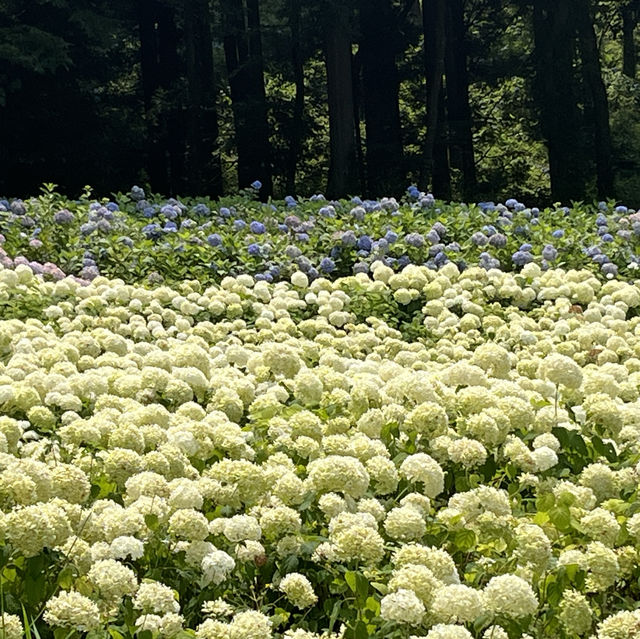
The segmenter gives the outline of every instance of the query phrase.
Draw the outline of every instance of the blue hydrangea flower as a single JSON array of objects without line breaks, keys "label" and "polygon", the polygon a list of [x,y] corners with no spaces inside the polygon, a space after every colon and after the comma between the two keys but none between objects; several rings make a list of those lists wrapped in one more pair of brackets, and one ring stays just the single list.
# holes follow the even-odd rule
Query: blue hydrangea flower
[{"label": "blue hydrangea flower", "polygon": [[250,224],[249,227],[251,232],[255,234],[264,234],[266,230],[266,228],[264,224],[258,221],[253,220]]},{"label": "blue hydrangea flower", "polygon": [[136,185],[134,185],[131,189],[129,194],[132,200],[136,201],[136,202],[141,200],[145,198],[145,191],[140,187]]},{"label": "blue hydrangea flower", "polygon": [[443,251],[439,251],[434,257],[434,261],[437,266],[440,266],[444,264],[448,261],[448,259],[446,255]]},{"label": "blue hydrangea flower", "polygon": [[512,256],[512,260],[515,265],[519,266],[523,266],[533,261],[533,255],[525,250],[520,250],[515,252]]},{"label": "blue hydrangea flower", "polygon": [[202,217],[206,217],[210,214],[210,210],[208,206],[207,206],[203,203],[198,203],[193,207],[193,211],[194,215]]},{"label": "blue hydrangea flower", "polygon": [[431,229],[425,236],[428,241],[432,244],[436,244],[440,242],[440,237],[438,233],[433,229]]},{"label": "blue hydrangea flower", "polygon": [[348,230],[342,234],[341,239],[342,243],[346,246],[355,246],[358,240],[355,234],[352,230]]},{"label": "blue hydrangea flower", "polygon": [[602,271],[605,275],[610,276],[616,276],[618,273],[618,267],[614,264],[610,263],[606,263],[601,266]]},{"label": "blue hydrangea flower", "polygon": [[289,229],[287,225],[283,223],[279,223],[278,225],[278,229],[282,232],[284,233],[288,232]]},{"label": "blue hydrangea flower", "polygon": [[425,242],[424,238],[421,234],[416,232],[413,232],[406,235],[405,240],[408,245],[413,247],[420,248],[424,246]]},{"label": "blue hydrangea flower", "polygon": [[522,244],[519,249],[521,251],[529,252],[531,251],[533,247],[531,244],[527,243],[523,244]]},{"label": "blue hydrangea flower", "polygon": [[552,232],[552,236],[555,238],[561,238],[565,235],[565,231],[562,229],[557,229]]},{"label": "blue hydrangea flower", "polygon": [[512,198],[506,200],[505,205],[506,206],[509,208],[514,208],[518,203],[518,201],[516,199]]},{"label": "blue hydrangea flower", "polygon": [[395,243],[398,239],[398,235],[393,231],[390,230],[385,233],[384,239],[390,244],[391,244]]},{"label": "blue hydrangea flower", "polygon": [[261,251],[259,250],[261,249],[260,245],[256,243],[253,243],[248,246],[248,253],[253,256],[259,256]]},{"label": "blue hydrangea flower", "polygon": [[109,211],[114,212],[119,210],[119,207],[117,203],[113,202],[108,202],[106,205],[106,207]]},{"label": "blue hydrangea flower", "polygon": [[262,184],[261,181],[257,180],[255,180],[255,181],[251,183],[251,187],[256,190],[260,190],[262,188]]},{"label": "blue hydrangea flower", "polygon": [[432,229],[442,238],[445,237],[447,233],[447,229],[445,225],[438,221],[433,225]]},{"label": "blue hydrangea flower", "polygon": [[292,259],[300,257],[302,253],[301,249],[299,247],[292,245],[290,245],[285,248],[285,255],[290,258]]},{"label": "blue hydrangea flower", "polygon": [[452,242],[446,245],[446,250],[452,252],[461,252],[462,248],[458,242]]},{"label": "blue hydrangea flower", "polygon": [[56,212],[53,219],[55,224],[67,224],[71,223],[75,220],[75,216],[71,212],[66,209],[61,210]]},{"label": "blue hydrangea flower", "polygon": [[602,241],[607,242],[611,242],[614,240],[613,236],[609,233],[604,233],[602,236]]},{"label": "blue hydrangea flower", "polygon": [[221,246],[223,242],[222,238],[218,233],[214,233],[207,236],[207,242],[210,246],[215,247]]},{"label": "blue hydrangea flower", "polygon": [[230,217],[231,213],[230,209],[226,207],[221,207],[219,211],[219,214],[223,217],[225,218]]},{"label": "blue hydrangea flower", "polygon": [[318,214],[323,217],[331,218],[335,218],[336,216],[336,212],[335,208],[331,205],[321,207],[318,211]]},{"label": "blue hydrangea flower", "polygon": [[473,244],[477,246],[485,246],[489,243],[489,239],[483,232],[478,231],[473,233],[470,239]]},{"label": "blue hydrangea flower", "polygon": [[290,207],[294,207],[298,204],[296,200],[293,196],[287,195],[284,199],[285,203]]},{"label": "blue hydrangea flower", "polygon": [[172,221],[169,221],[164,225],[163,230],[166,232],[170,233],[177,232],[178,229],[176,223]]},{"label": "blue hydrangea flower", "polygon": [[358,238],[357,243],[357,248],[361,250],[369,252],[372,247],[372,242],[371,238],[367,235],[363,235]]},{"label": "blue hydrangea flower", "polygon": [[397,263],[400,268],[403,268],[411,263],[410,257],[407,255],[403,255],[398,258]]},{"label": "blue hydrangea flower", "polygon": [[364,207],[360,206],[357,206],[352,209],[351,208],[350,215],[351,215],[356,219],[360,221],[364,219],[366,212]]},{"label": "blue hydrangea flower", "polygon": [[556,248],[550,244],[546,244],[542,250],[542,255],[544,259],[550,262],[554,261],[557,257],[558,253]]},{"label": "blue hydrangea flower", "polygon": [[507,238],[504,234],[500,233],[494,233],[489,239],[489,245],[490,245],[496,248],[504,248],[507,243]]},{"label": "blue hydrangea flower", "polygon": [[354,264],[353,268],[353,272],[354,274],[363,273],[368,273],[369,271],[369,266],[364,262],[358,262]]},{"label": "blue hydrangea flower", "polygon": [[296,239],[300,242],[307,242],[309,239],[309,235],[306,233],[296,233]]},{"label": "blue hydrangea flower", "polygon": [[161,214],[168,219],[171,220],[175,219],[178,215],[178,212],[174,206],[170,205],[164,205],[160,210]]},{"label": "blue hydrangea flower", "polygon": [[236,232],[237,231],[244,229],[247,225],[245,221],[241,219],[235,219],[233,223],[233,228]]},{"label": "blue hydrangea flower", "polygon": [[623,215],[627,214],[628,210],[626,206],[618,206],[615,208],[615,212],[619,214]]},{"label": "blue hydrangea flower", "polygon": [[319,270],[326,273],[330,273],[335,270],[336,266],[334,261],[328,257],[324,257],[321,261],[319,266]]},{"label": "blue hydrangea flower", "polygon": [[185,219],[181,222],[180,227],[182,229],[189,229],[193,228],[198,224],[193,220],[189,218],[188,218],[186,219]]}]

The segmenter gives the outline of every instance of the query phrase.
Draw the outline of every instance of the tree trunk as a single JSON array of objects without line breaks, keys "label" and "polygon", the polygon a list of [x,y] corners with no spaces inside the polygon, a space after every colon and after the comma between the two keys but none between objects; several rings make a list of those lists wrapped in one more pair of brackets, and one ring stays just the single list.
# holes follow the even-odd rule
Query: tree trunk
[{"label": "tree trunk", "polygon": [[597,185],[598,197],[605,199],[613,195],[612,145],[609,118],[609,110],[606,89],[602,76],[598,47],[588,0],[573,0],[573,20],[577,28],[579,45],[582,61],[582,72],[586,88],[591,99],[592,111],[592,116],[591,120],[595,150]]},{"label": "tree trunk", "polygon": [[451,190],[445,126],[443,75],[445,68],[445,22],[446,0],[423,0],[423,16],[427,117],[427,130],[424,149],[426,177],[435,195],[446,199],[450,198]]},{"label": "tree trunk", "polygon": [[220,157],[218,151],[218,122],[216,108],[216,94],[213,61],[213,53],[208,0],[184,0],[184,15],[187,76],[189,101],[187,116],[187,187],[191,195],[202,195],[207,194],[217,198],[222,194],[222,177]]},{"label": "tree trunk", "polygon": [[474,198],[476,187],[476,174],[473,143],[471,110],[469,102],[469,85],[467,65],[467,50],[463,9],[463,0],[448,0],[447,7],[446,56],[446,104],[449,134],[449,157],[451,167],[461,171],[462,179],[462,197],[469,202]]},{"label": "tree trunk", "polygon": [[177,48],[178,34],[173,10],[157,0],[139,0],[138,9],[141,49],[141,66],[143,93],[148,132],[147,145],[147,165],[152,189],[167,194],[174,194],[181,185],[183,173],[184,136],[180,105],[177,101],[179,96],[178,81],[180,74],[180,66]]},{"label": "tree trunk", "polygon": [[225,26],[224,45],[225,57],[232,101],[238,157],[238,178],[240,188],[245,188],[258,179],[262,184],[260,195],[265,198],[272,194],[272,172],[263,65],[258,0],[224,0],[223,5]]},{"label": "tree trunk", "polygon": [[362,35],[359,50],[362,67],[363,89],[366,135],[366,149],[367,183],[368,194],[375,197],[402,193],[405,186],[403,172],[403,154],[399,102],[399,80],[395,57],[397,49],[397,26],[393,9],[390,0],[360,0],[360,28]]},{"label": "tree trunk", "polygon": [[573,72],[573,62],[575,41],[574,20],[570,0],[535,0],[533,11],[534,38],[535,42],[536,86],[535,93],[538,97],[542,132],[548,149],[552,197],[556,200],[567,203],[571,200],[582,199],[585,195],[585,173],[582,135],[583,127],[575,96]]},{"label": "tree trunk", "polygon": [[621,8],[623,24],[623,74],[635,79],[637,62],[634,33],[637,22],[640,2],[637,0],[628,0]]},{"label": "tree trunk", "polygon": [[303,62],[300,39],[300,13],[301,7],[300,0],[288,0],[289,25],[291,33],[291,57],[295,86],[295,94],[294,107],[290,134],[288,156],[286,171],[286,189],[289,195],[296,195],[296,175],[298,159],[301,151],[302,141],[305,92]]},{"label": "tree trunk", "polygon": [[342,4],[332,5],[331,16],[327,18],[325,64],[326,62],[330,137],[330,159],[327,192],[329,197],[334,198],[342,197],[359,192],[354,119],[354,110],[351,51],[351,36],[348,8]]}]

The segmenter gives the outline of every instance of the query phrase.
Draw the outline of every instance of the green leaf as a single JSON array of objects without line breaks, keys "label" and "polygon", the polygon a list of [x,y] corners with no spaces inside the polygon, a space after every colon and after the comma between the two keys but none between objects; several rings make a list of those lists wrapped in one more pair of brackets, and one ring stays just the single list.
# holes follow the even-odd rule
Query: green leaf
[{"label": "green leaf", "polygon": [[549,512],[549,516],[550,520],[558,530],[562,531],[566,531],[571,528],[571,519],[569,509],[566,507],[553,507]]},{"label": "green leaf", "polygon": [[345,574],[345,580],[347,584],[351,590],[354,594],[357,592],[357,574],[353,571],[347,571]]},{"label": "green leaf", "polygon": [[468,529],[462,529],[464,530],[457,531],[454,538],[454,543],[457,548],[462,551],[466,552],[471,550],[476,547],[477,539],[476,534],[472,530]]},{"label": "green leaf", "polygon": [[549,493],[543,494],[537,497],[535,502],[537,511],[546,512],[550,510],[554,506],[555,502],[555,498],[553,493]]}]

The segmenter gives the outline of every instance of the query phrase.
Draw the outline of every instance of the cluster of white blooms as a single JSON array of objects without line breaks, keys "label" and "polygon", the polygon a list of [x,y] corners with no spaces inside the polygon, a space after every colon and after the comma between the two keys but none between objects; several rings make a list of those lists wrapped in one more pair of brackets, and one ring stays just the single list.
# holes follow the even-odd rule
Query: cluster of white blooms
[{"label": "cluster of white blooms", "polygon": [[[0,320],[0,540],[17,571],[34,557],[62,557],[65,583],[43,603],[45,624],[86,633],[134,609],[137,629],[168,639],[185,629],[204,639],[314,638],[341,626],[340,612],[329,629],[330,598],[348,591],[344,573],[356,574],[367,583],[367,604],[388,626],[435,639],[504,636],[500,623],[521,623],[555,605],[556,623],[568,632],[610,639],[635,622],[614,608],[606,619],[594,600],[639,579],[640,516],[633,501],[640,474],[640,285],[611,280],[604,284],[587,272],[548,270],[529,264],[518,274],[448,265],[436,272],[416,265],[394,274],[384,267],[333,282],[296,273],[290,283],[266,284],[244,274],[208,288],[192,281],[149,289],[99,277],[86,286],[71,278],[47,283],[20,268],[18,277],[0,277],[0,298],[35,299],[33,318]],[[421,300],[422,339],[413,341],[366,305],[376,300],[391,301]],[[556,575],[579,575],[550,604],[541,598]],[[6,636],[17,636],[19,607],[5,612]],[[208,590],[202,609],[183,600],[184,592]],[[328,621],[296,626],[303,617]]]}]

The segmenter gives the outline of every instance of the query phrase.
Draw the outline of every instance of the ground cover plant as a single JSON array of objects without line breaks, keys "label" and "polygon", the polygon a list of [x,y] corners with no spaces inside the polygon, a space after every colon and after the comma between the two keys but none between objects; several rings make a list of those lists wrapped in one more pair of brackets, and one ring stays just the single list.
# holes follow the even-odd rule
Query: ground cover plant
[{"label": "ground cover plant", "polygon": [[412,186],[400,203],[394,199],[327,201],[322,195],[264,203],[257,200],[261,184],[255,183],[240,196],[214,201],[207,199],[167,199],[145,194],[144,190],[134,186],[128,194],[117,194],[112,200],[91,198],[89,189],[76,201],[57,195],[53,185],[46,185],[40,198],[0,200],[0,259],[5,266],[24,263],[54,278],[70,273],[90,280],[99,274],[129,280],[170,283],[194,277],[205,283],[219,281],[223,276],[247,273],[268,281],[286,280],[299,268],[312,279],[321,276],[334,278],[368,271],[377,260],[397,271],[409,264],[425,264],[434,270],[452,261],[461,269],[474,265],[517,272],[530,261],[543,267],[588,268],[605,276],[633,276],[640,263],[640,212],[609,202],[539,209],[510,199],[503,203],[483,202],[473,205],[444,203]]},{"label": "ground cover plant", "polygon": [[[209,286],[195,279],[152,287],[99,276],[90,282],[69,276],[49,280],[24,264],[0,271],[0,298],[4,308],[0,329],[0,524],[2,629],[5,637],[66,637],[248,639],[380,638],[489,639],[540,637],[618,639],[638,636],[640,503],[637,499],[640,419],[640,287],[587,269],[544,269],[532,262],[511,273],[496,268],[410,265],[398,272],[379,261],[367,272],[331,280],[297,271],[286,281],[271,283],[244,273]],[[389,314],[403,308],[406,320],[394,327]]]}]

